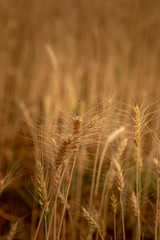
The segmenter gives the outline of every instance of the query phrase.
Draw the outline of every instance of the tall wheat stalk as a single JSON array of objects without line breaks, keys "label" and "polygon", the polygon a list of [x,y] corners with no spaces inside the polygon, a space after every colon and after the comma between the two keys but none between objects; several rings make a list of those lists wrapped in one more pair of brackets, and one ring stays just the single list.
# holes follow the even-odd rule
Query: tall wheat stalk
[{"label": "tall wheat stalk", "polygon": [[110,195],[112,209],[114,218],[114,240],[118,239],[117,238],[116,222],[116,218],[117,208],[117,200],[114,194],[112,193],[111,197]]},{"label": "tall wheat stalk", "polygon": [[160,196],[159,198],[160,190],[160,164],[158,160],[159,159],[154,159],[155,167],[156,165],[157,175],[157,192],[156,207],[155,222],[155,240],[158,240],[158,236],[159,222],[160,212],[159,214],[160,208]]},{"label": "tall wheat stalk", "polygon": [[94,162],[94,165],[92,178],[91,189],[90,196],[89,205],[89,209],[91,208],[92,204],[93,197],[95,184],[96,178],[96,171],[98,160],[98,156],[100,149],[101,140],[101,136],[99,136],[98,145],[97,144],[96,154]]},{"label": "tall wheat stalk", "polygon": [[58,234],[57,239],[58,240],[60,239],[60,236],[63,222],[64,216],[66,210],[67,202],[68,197],[71,184],[73,173],[75,167],[76,161],[76,154],[75,154],[73,163],[70,175],[70,177],[67,189],[65,200],[62,213],[61,217],[61,221],[60,222]]},{"label": "tall wheat stalk", "polygon": [[[136,147],[136,196],[138,205],[140,206],[140,200],[139,191],[141,188],[141,184],[140,180],[141,174],[142,163],[141,148],[141,115],[140,110],[138,106],[139,105],[136,105],[133,110],[134,112],[134,119],[133,117],[134,125],[134,140]],[[138,240],[140,240],[141,234],[141,228],[140,211],[139,214],[137,216],[137,236]]]},{"label": "tall wheat stalk", "polygon": [[123,204],[122,193],[124,186],[124,180],[121,168],[119,163],[114,159],[113,163],[116,173],[117,187],[120,193],[120,201],[122,212],[122,223],[123,235],[123,239],[125,240],[125,231],[124,216],[124,209]]},{"label": "tall wheat stalk", "polygon": [[122,193],[123,195],[124,183],[124,179],[120,164],[119,165],[119,160],[123,153],[126,147],[128,139],[124,139],[118,149],[116,154],[115,155],[113,159],[113,166],[115,170],[116,173],[117,187],[120,193],[120,201],[122,213],[122,222],[123,236],[123,240],[125,240],[125,231],[124,214],[123,197]]},{"label": "tall wheat stalk", "polygon": [[95,196],[97,196],[98,192],[99,185],[101,172],[102,168],[105,155],[109,145],[110,144],[126,129],[123,127],[121,127],[117,129],[109,135],[106,141],[102,154],[100,159],[98,171],[96,184],[95,189]]},{"label": "tall wheat stalk", "polygon": [[43,165],[39,159],[37,159],[35,163],[36,163],[35,174],[35,185],[38,192],[39,198],[39,203],[42,208],[43,210],[44,208],[44,220],[45,226],[44,224],[45,230],[45,239],[47,240],[47,227],[48,229],[47,220],[49,210],[49,206],[50,202],[48,199],[47,186],[46,180],[44,176],[44,169]]},{"label": "tall wheat stalk", "polygon": [[[113,167],[113,164],[111,164],[110,168],[107,173],[105,179],[103,187],[103,191],[102,192],[100,205],[99,216],[101,216],[103,208],[103,204],[107,205],[107,204],[106,200],[104,203],[105,195],[106,194],[107,196],[110,189],[111,189],[114,182],[115,177],[116,173]],[[107,190],[107,194],[106,192]]]}]

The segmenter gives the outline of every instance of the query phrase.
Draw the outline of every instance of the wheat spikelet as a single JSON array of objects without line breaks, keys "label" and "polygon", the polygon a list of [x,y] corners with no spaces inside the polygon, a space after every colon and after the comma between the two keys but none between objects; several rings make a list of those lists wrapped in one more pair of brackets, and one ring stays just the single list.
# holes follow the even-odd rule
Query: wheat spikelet
[{"label": "wheat spikelet", "polygon": [[113,163],[112,163],[115,170],[117,174],[116,173],[117,187],[118,189],[121,193],[124,187],[124,181],[123,174],[121,168],[121,167],[118,161],[123,153],[127,144],[128,139],[124,139],[121,144],[117,151],[117,152],[114,157],[113,159]]},{"label": "wheat spikelet", "polygon": [[63,164],[61,164],[58,168],[55,173],[54,180],[54,184],[55,188],[57,188],[60,180],[63,169]]},{"label": "wheat spikelet", "polygon": [[44,208],[44,211],[45,215],[48,214],[49,210],[49,202],[47,192],[47,186],[44,176],[44,169],[42,164],[41,161],[37,160],[36,163],[35,178],[36,188],[38,192],[39,196],[39,203],[42,208]]},{"label": "wheat spikelet", "polygon": [[[82,126],[81,125],[82,120],[79,116],[75,116],[77,117],[73,118],[73,131],[72,135],[68,135],[63,141],[61,147],[59,148],[55,162],[56,170],[54,180],[54,185],[57,189],[58,183],[59,185],[59,180],[60,180],[64,165],[67,157],[69,153],[73,152],[71,151],[77,152],[79,148],[81,141],[81,135],[82,129],[81,131]],[[67,170],[66,173],[68,173]],[[67,174],[66,177],[67,179]]]},{"label": "wheat spikelet", "polygon": [[134,114],[133,120],[134,124],[134,138],[133,138],[136,145],[137,151],[137,159],[139,167],[139,170],[141,170],[142,166],[142,162],[141,149],[141,145],[140,147],[141,143],[141,115],[140,110],[138,106],[138,105],[135,106],[133,110]]},{"label": "wheat spikelet", "polygon": [[117,187],[120,192],[122,192],[122,191],[124,187],[124,180],[120,164],[115,160],[113,160],[113,165],[117,174],[116,177],[117,183]]},{"label": "wheat spikelet", "polygon": [[102,239],[104,239],[101,232],[99,224],[95,221],[95,220],[90,214],[83,206],[82,208],[82,215],[87,221],[91,227],[98,231],[98,232]]},{"label": "wheat spikelet", "polygon": [[112,188],[115,178],[116,174],[115,169],[113,167],[112,165],[108,172],[106,178],[105,182],[108,183],[106,185],[108,186],[106,186],[108,191]]},{"label": "wheat spikelet", "polygon": [[111,205],[112,209],[114,215],[116,215],[117,211],[117,200],[114,194],[112,193],[110,197],[111,201]]},{"label": "wheat spikelet", "polygon": [[63,164],[66,159],[67,156],[70,149],[71,145],[73,141],[73,137],[70,135],[69,135],[65,138],[64,139],[58,151],[57,156],[55,160],[55,165],[57,170],[61,164]]},{"label": "wheat spikelet", "polygon": [[138,214],[140,214],[139,204],[138,204],[136,196],[133,190],[132,191],[132,192],[129,199],[130,201],[131,209],[135,217],[136,216],[137,218]]},{"label": "wheat spikelet", "polygon": [[134,135],[134,140],[137,146],[138,144],[139,146],[140,140],[141,137],[140,136],[141,122],[141,117],[140,110],[138,106],[139,105],[136,105],[133,110],[134,112],[134,116],[133,120],[135,124],[134,126],[135,130]]},{"label": "wheat spikelet", "polygon": [[73,151],[77,152],[79,148],[81,142],[82,132],[82,120],[79,116],[75,116],[77,117],[73,118],[73,140],[74,138],[73,142],[74,146],[73,147]]},{"label": "wheat spikelet", "polygon": [[113,166],[115,170],[116,174],[117,187],[120,192],[122,192],[122,191],[124,187],[124,180],[120,164],[114,159],[113,162]]},{"label": "wheat spikelet", "polygon": [[8,237],[7,235],[6,240],[13,240],[17,231],[18,222],[16,222],[12,224],[10,231],[8,234]]}]

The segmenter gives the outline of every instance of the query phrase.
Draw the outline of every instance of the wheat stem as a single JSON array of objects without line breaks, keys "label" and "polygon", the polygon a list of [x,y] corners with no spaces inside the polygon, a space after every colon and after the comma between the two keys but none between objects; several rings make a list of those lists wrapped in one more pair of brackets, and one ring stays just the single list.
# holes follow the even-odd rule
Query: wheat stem
[{"label": "wheat stem", "polygon": [[[50,217],[50,221],[48,229],[48,237],[49,237],[52,225],[53,217],[54,217],[55,207],[57,201],[58,195],[58,191],[59,193],[60,189],[63,179],[64,175],[68,165],[69,159],[68,157],[68,160],[66,160],[64,168],[61,176],[57,190],[55,197],[55,199],[52,207],[52,211]],[[51,195],[53,186],[54,185],[54,181],[53,181],[50,187],[49,195]],[[36,240],[35,238],[34,240]]]},{"label": "wheat stem", "polygon": [[114,240],[116,240],[116,234],[117,236],[116,229],[116,220],[117,206],[117,200],[114,194],[112,193],[111,197],[110,195],[112,209],[114,218]]},{"label": "wheat stem", "polygon": [[47,237],[48,233],[47,235],[48,222],[47,215],[44,215],[44,220],[45,234],[45,239],[48,240],[48,235]]},{"label": "wheat stem", "polygon": [[126,239],[125,234],[125,229],[124,216],[124,209],[122,196],[122,192],[121,192],[120,196],[120,200],[122,215],[122,222],[123,236],[123,240],[125,240]]},{"label": "wheat stem", "polygon": [[[134,134],[134,140],[136,147],[136,193],[137,203],[139,207],[140,205],[140,200],[139,191],[141,187],[140,176],[142,165],[141,148],[141,129],[141,115],[140,110],[137,104],[135,108],[134,106],[134,118],[133,120],[135,125],[134,126],[135,129]],[[140,217],[140,213],[138,213],[137,218],[137,234],[138,240],[140,240],[141,232],[141,226]]]},{"label": "wheat stem", "polygon": [[97,196],[98,192],[98,190],[100,179],[101,172],[104,159],[106,152],[110,143],[112,143],[115,139],[117,137],[123,132],[125,128],[123,127],[121,127],[119,128],[109,135],[106,141],[105,147],[104,148],[100,159],[98,171],[96,184],[95,189],[95,196]]},{"label": "wheat stem", "polygon": [[68,197],[71,184],[73,174],[76,162],[76,154],[75,154],[73,163],[71,171],[69,183],[67,189],[65,201],[62,214],[61,218],[60,227],[59,225],[59,230],[57,238],[57,240],[61,239],[60,238],[61,231],[64,217],[65,212],[67,204],[67,201]]},{"label": "wheat stem", "polygon": [[89,208],[91,208],[93,196],[94,189],[95,185],[96,175],[96,169],[98,160],[98,156],[100,148],[101,136],[99,136],[98,144],[97,148],[96,153],[94,164],[93,174],[92,179],[91,189],[90,196],[89,204]]},{"label": "wheat stem", "polygon": [[158,160],[159,159],[154,159],[155,166],[157,170],[157,192],[156,207],[156,214],[155,218],[156,216],[155,223],[155,240],[159,239],[158,238],[159,221],[159,208],[160,200],[159,202],[160,187],[160,164]]}]

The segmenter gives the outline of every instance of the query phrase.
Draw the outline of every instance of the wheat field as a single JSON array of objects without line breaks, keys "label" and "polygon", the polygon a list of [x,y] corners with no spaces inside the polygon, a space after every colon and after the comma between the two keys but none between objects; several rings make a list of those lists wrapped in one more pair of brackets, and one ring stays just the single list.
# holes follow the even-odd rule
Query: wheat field
[{"label": "wheat field", "polygon": [[54,0],[0,0],[0,7],[0,239],[14,240],[160,240],[160,64],[160,2],[156,0],[152,1],[144,0],[65,0],[60,1]]}]

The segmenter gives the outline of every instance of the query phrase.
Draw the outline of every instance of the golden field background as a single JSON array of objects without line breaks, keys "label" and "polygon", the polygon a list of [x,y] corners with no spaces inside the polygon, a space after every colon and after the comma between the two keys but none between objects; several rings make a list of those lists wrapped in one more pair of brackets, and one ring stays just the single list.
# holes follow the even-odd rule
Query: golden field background
[{"label": "golden field background", "polygon": [[[68,197],[67,192],[68,181],[64,182],[60,189],[64,197],[70,206],[70,210],[66,209],[60,235],[59,230],[64,204],[58,201],[53,223],[50,219],[56,194],[56,187],[49,198],[50,204],[50,211],[48,215],[48,226],[51,222],[53,230],[49,234],[48,239],[80,239],[115,239],[114,220],[110,199],[111,194],[117,197],[118,207],[116,215],[117,224],[116,239],[125,239],[122,233],[121,208],[119,200],[119,193],[115,185],[108,195],[107,216],[98,216],[105,177],[110,167],[110,162],[124,138],[129,140],[126,148],[119,159],[125,181],[125,187],[123,191],[123,200],[125,212],[125,227],[126,239],[140,239],[137,235],[137,219],[129,210],[130,205],[127,201],[130,195],[128,192],[130,188],[136,192],[136,145],[134,141],[134,106],[139,105],[140,117],[141,151],[143,166],[140,179],[141,185],[140,191],[141,233],[141,239],[159,239],[158,197],[158,175],[153,163],[155,158],[159,159],[159,114],[160,70],[159,66],[160,58],[160,2],[144,0],[115,0],[111,1],[101,0],[68,0],[64,1],[20,0],[0,0],[0,121],[1,185],[6,175],[10,173],[9,177],[5,180],[8,185],[0,195],[0,239],[47,239],[45,235],[45,228],[43,218],[38,231],[40,217],[43,212],[38,203],[38,194],[34,187],[36,179],[34,179],[37,158],[42,155],[41,161],[44,178],[48,187],[54,179],[55,171],[54,166],[56,157],[64,139],[72,132],[73,117],[78,116],[82,117],[82,125],[84,137],[77,153],[77,160],[72,177],[71,170],[75,153],[69,153],[69,172],[72,179]],[[104,160],[98,193],[91,197],[91,185],[93,181],[94,164],[97,158],[96,173],[97,177],[99,163],[105,146],[106,140],[114,131],[124,125],[125,131],[112,142],[108,148]],[[82,206],[88,211],[103,230],[102,237],[98,232],[97,228],[82,216]],[[20,176],[10,185],[10,178],[20,174]],[[15,234],[10,233],[13,227],[17,223]],[[104,201],[103,215],[106,209]],[[89,131],[85,132],[88,125]]]}]

